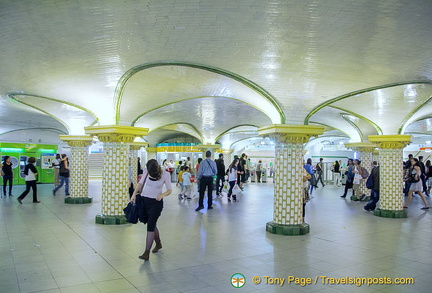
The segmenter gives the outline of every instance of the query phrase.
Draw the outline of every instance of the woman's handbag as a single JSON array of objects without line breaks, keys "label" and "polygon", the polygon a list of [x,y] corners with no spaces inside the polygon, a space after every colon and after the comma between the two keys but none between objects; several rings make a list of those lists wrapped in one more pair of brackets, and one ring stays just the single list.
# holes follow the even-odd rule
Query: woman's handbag
[{"label": "woman's handbag", "polygon": [[135,224],[138,222],[138,211],[137,204],[132,202],[129,202],[127,206],[123,210],[125,214],[126,222],[130,223]]},{"label": "woman's handbag", "polygon": [[[125,214],[126,222],[134,224],[138,223],[138,220],[143,223],[147,223],[147,219],[144,206],[143,205],[143,201],[140,194],[143,191],[141,190],[139,194],[136,195],[135,203],[131,202],[128,203],[128,204],[123,210]],[[143,189],[148,176],[147,174],[144,180],[143,187]]]}]

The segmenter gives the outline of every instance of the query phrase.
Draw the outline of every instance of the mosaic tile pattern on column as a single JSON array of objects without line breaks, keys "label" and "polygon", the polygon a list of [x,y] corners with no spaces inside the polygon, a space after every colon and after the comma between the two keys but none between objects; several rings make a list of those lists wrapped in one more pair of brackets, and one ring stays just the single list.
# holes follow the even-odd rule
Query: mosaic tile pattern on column
[{"label": "mosaic tile pattern on column", "polygon": [[275,172],[275,185],[274,208],[274,223],[285,225],[296,224],[302,224],[302,202],[300,197],[303,191],[302,183],[303,153],[303,143],[278,143],[276,149]]},{"label": "mosaic tile pattern on column", "polygon": [[71,197],[88,197],[88,186],[89,174],[88,167],[89,163],[88,146],[81,146],[77,147],[72,145],[71,149],[70,168],[70,193]]},{"label": "mosaic tile pattern on column", "polygon": [[382,148],[379,153],[380,169],[380,208],[384,210],[403,210],[403,166],[402,162],[403,156],[402,149],[390,149]]},{"label": "mosaic tile pattern on column", "polygon": [[129,148],[128,144],[112,142],[104,142],[104,163],[102,185],[102,214],[106,216],[118,216],[123,215],[123,208],[127,205],[128,197],[128,174]]}]

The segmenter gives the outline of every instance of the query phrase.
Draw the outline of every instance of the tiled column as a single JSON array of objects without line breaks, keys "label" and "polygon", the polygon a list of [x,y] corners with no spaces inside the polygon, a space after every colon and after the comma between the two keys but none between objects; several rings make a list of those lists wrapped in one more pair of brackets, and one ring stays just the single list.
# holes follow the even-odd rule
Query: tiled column
[{"label": "tiled column", "polygon": [[233,160],[232,156],[231,158],[233,151],[233,149],[221,149],[222,154],[223,152],[224,158],[224,159],[226,167],[228,167],[228,166]]},{"label": "tiled column", "polygon": [[115,125],[109,126],[94,126],[85,128],[87,134],[96,135],[100,141],[104,143],[104,160],[102,186],[102,205],[101,214],[96,216],[96,223],[103,224],[124,224],[126,223],[123,211],[127,204],[128,200],[128,176],[129,154],[129,143],[133,142],[135,137],[144,136],[148,133],[148,129],[144,128],[131,127]]},{"label": "tiled column", "polygon": [[66,142],[71,147],[70,168],[70,196],[65,198],[65,203],[72,204],[80,204],[91,203],[93,199],[88,196],[89,164],[89,155],[88,146],[92,145],[93,138],[89,136],[77,136],[61,135],[60,138],[61,140]]},{"label": "tiled column", "polygon": [[378,164],[379,166],[379,151],[380,150],[376,149],[372,152],[372,161],[376,161]]},{"label": "tiled column", "polygon": [[[146,147],[148,148],[146,148],[147,156],[147,161],[151,159],[153,159],[157,160],[157,148]],[[145,169],[144,168],[146,164],[146,162],[141,162],[141,168]]]},{"label": "tiled column", "polygon": [[138,163],[138,151],[142,148],[140,147],[145,147],[149,144],[148,143],[142,142],[134,142],[129,144],[130,147],[129,152],[130,164],[132,172],[132,182],[134,186],[137,186],[138,172],[138,167],[137,169]]},{"label": "tiled column", "polygon": [[320,126],[288,125],[270,125],[272,126],[263,127],[258,130],[259,134],[263,136],[271,136],[276,139],[275,170],[275,184],[274,205],[273,222],[267,223],[266,230],[271,233],[285,235],[303,235],[309,233],[309,224],[302,222],[303,168],[304,143],[308,141],[311,136],[315,136],[323,133],[324,128]]},{"label": "tiled column", "polygon": [[[368,171],[369,175],[372,169],[371,165],[373,160],[372,159],[372,152],[377,148],[376,144],[365,142],[361,142],[363,143],[346,143],[345,146],[354,150],[358,152],[360,156],[361,166],[365,168]],[[370,199],[370,191],[366,186],[366,179],[361,179],[360,188],[361,194],[359,195],[355,195],[356,198],[351,197],[352,200],[359,198],[363,195],[367,195],[366,196],[363,200],[364,201],[369,201]]]},{"label": "tiled column", "polygon": [[403,166],[402,162],[403,158],[403,148],[411,142],[411,136],[407,135],[369,135],[369,141],[377,143],[379,148],[380,176],[380,208],[375,210],[374,213],[377,216],[392,218],[407,218],[407,213],[403,208]]}]

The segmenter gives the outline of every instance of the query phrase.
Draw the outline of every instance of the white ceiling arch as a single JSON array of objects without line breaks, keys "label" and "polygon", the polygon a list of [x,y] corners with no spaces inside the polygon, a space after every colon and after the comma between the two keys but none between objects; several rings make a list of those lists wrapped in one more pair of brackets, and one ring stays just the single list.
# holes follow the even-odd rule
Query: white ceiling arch
[{"label": "white ceiling arch", "polygon": [[139,65],[130,69],[120,78],[114,95],[115,113],[116,124],[130,124],[130,117],[137,117],[141,115],[138,108],[142,107],[141,113],[150,111],[155,108],[163,106],[190,98],[211,96],[235,99],[260,110],[268,116],[274,124],[285,123],[286,119],[283,111],[277,100],[263,88],[254,82],[244,77],[229,71],[211,66],[199,64],[182,62],[161,62]]}]

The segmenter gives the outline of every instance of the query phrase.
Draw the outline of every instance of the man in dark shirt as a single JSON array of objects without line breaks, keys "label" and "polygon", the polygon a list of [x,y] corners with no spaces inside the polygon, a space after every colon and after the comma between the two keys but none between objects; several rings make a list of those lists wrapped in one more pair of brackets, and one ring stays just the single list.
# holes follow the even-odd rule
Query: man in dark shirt
[{"label": "man in dark shirt", "polygon": [[428,190],[426,184],[426,171],[425,164],[423,162],[423,156],[420,156],[418,157],[419,161],[419,166],[421,170],[421,174],[420,178],[422,181],[423,192],[428,196],[429,196],[428,192],[426,191]]},{"label": "man in dark shirt", "polygon": [[224,159],[223,154],[219,154],[219,159],[216,160],[217,171],[216,186],[216,194],[217,196],[221,196],[221,191],[222,193],[223,186],[225,179],[225,173],[226,171],[224,163]]},{"label": "man in dark shirt", "polygon": [[373,189],[372,187],[371,192],[370,201],[363,207],[367,211],[374,211],[376,207],[376,205],[379,200],[379,191],[380,185],[379,172],[379,166],[377,166],[377,162],[375,161],[372,163],[373,167],[371,171],[371,175],[369,175],[373,177]]}]

